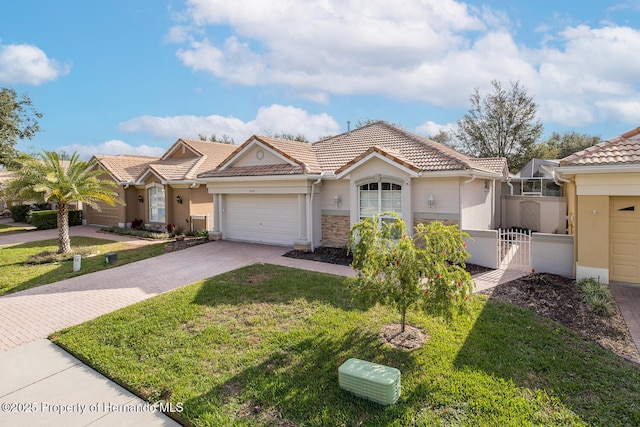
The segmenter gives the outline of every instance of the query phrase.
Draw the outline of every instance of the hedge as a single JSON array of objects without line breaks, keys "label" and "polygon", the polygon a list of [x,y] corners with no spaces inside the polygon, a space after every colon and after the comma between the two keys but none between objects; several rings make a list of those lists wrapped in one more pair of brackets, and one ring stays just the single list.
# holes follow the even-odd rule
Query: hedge
[{"label": "hedge", "polygon": [[31,205],[15,205],[9,207],[10,212],[11,214],[11,218],[16,222],[27,222],[27,216],[31,208]]},{"label": "hedge", "polygon": [[[57,210],[45,210],[43,211],[34,211],[31,215],[31,223],[39,229],[53,229],[57,228]],[[80,225],[82,224],[82,210],[69,210],[68,214],[69,222],[69,226]]]}]

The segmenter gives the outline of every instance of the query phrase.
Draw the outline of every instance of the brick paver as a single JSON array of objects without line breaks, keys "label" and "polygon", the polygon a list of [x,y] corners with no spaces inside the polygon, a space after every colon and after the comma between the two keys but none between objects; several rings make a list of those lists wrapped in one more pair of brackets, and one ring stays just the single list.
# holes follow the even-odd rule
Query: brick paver
[{"label": "brick paver", "polygon": [[[217,241],[170,253],[114,268],[72,278],[0,297],[0,351],[5,351],[45,337],[58,330],[85,322],[101,315],[188,284],[251,264],[263,262],[341,275],[352,274],[348,267],[282,257],[287,248],[282,247],[223,241]],[[76,235],[96,235],[96,227],[71,227]],[[26,237],[36,240],[43,238],[40,230],[21,234],[13,240],[25,241]],[[106,238],[119,238],[124,236],[100,235]],[[6,240],[4,235],[0,244],[5,244]]]},{"label": "brick paver", "polygon": [[613,294],[617,304],[628,328],[629,332],[633,339],[639,351],[640,351],[640,286],[631,284],[616,283],[610,283],[610,288]]}]

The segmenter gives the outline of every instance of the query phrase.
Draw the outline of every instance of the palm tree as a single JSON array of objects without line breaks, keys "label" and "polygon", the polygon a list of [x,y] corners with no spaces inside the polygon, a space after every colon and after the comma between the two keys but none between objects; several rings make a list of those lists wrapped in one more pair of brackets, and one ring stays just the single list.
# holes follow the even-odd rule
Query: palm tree
[{"label": "palm tree", "polygon": [[68,208],[70,202],[81,202],[99,210],[98,202],[103,202],[111,206],[124,203],[117,198],[117,193],[110,188],[117,186],[114,182],[97,178],[104,172],[96,168],[95,158],[92,162],[80,161],[77,152],[71,156],[43,150],[38,159],[29,155],[17,161],[21,167],[15,170],[16,177],[8,182],[5,192],[12,200],[40,200],[57,204],[57,222],[59,234],[59,243],[58,254],[71,252],[71,244],[69,235]]}]

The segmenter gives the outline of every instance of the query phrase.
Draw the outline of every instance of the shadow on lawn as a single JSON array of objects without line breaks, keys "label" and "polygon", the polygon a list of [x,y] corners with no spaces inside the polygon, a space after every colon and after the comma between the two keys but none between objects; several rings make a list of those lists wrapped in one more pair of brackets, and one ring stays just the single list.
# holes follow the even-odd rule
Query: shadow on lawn
[{"label": "shadow on lawn", "polygon": [[[321,273],[270,264],[253,264],[207,279],[194,299],[194,303],[201,305],[239,304],[248,302],[271,303],[280,303],[302,298],[310,302],[315,301],[327,302],[337,307],[347,310],[353,309],[366,310],[373,306],[352,301],[350,293],[343,284],[344,278]],[[340,284],[335,286],[337,280]]]},{"label": "shadow on lawn", "polygon": [[377,335],[364,333],[354,330],[340,339],[335,339],[323,333],[282,347],[269,358],[256,365],[248,367],[240,373],[205,393],[185,402],[185,407],[197,414],[205,415],[212,408],[228,408],[225,416],[230,418],[227,422],[239,422],[254,425],[276,425],[285,426],[310,425],[357,425],[366,424],[385,425],[398,419],[404,409],[401,404],[385,407],[357,397],[339,388],[338,377],[338,367],[351,356],[374,361],[396,367],[405,373],[415,369],[415,363],[411,353],[400,352],[379,344]]},{"label": "shadow on lawn", "polygon": [[550,396],[555,398],[589,424],[602,425],[640,425],[640,368],[596,345],[585,341],[578,335],[559,324],[536,315],[530,311],[503,303],[489,300],[480,314],[454,361],[454,365],[460,369],[480,370],[490,375],[513,381],[517,387],[544,390]]}]

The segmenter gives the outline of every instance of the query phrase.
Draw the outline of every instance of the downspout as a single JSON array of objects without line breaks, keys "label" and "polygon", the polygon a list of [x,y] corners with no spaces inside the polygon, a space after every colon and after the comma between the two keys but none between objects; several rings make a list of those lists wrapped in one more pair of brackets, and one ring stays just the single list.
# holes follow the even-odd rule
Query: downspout
[{"label": "downspout", "polygon": [[312,182],[310,199],[308,213],[309,217],[308,225],[309,223],[309,234],[311,246],[311,252],[314,252],[315,248],[314,247],[313,228],[314,230],[313,214],[314,216],[313,208],[314,190],[316,185],[321,183],[322,179],[322,176],[324,176],[325,172],[322,172],[319,178],[313,183]]},{"label": "downspout", "polygon": [[510,196],[513,196],[514,190],[513,184],[511,183],[511,179],[509,178],[508,177],[506,182],[510,189]]}]

